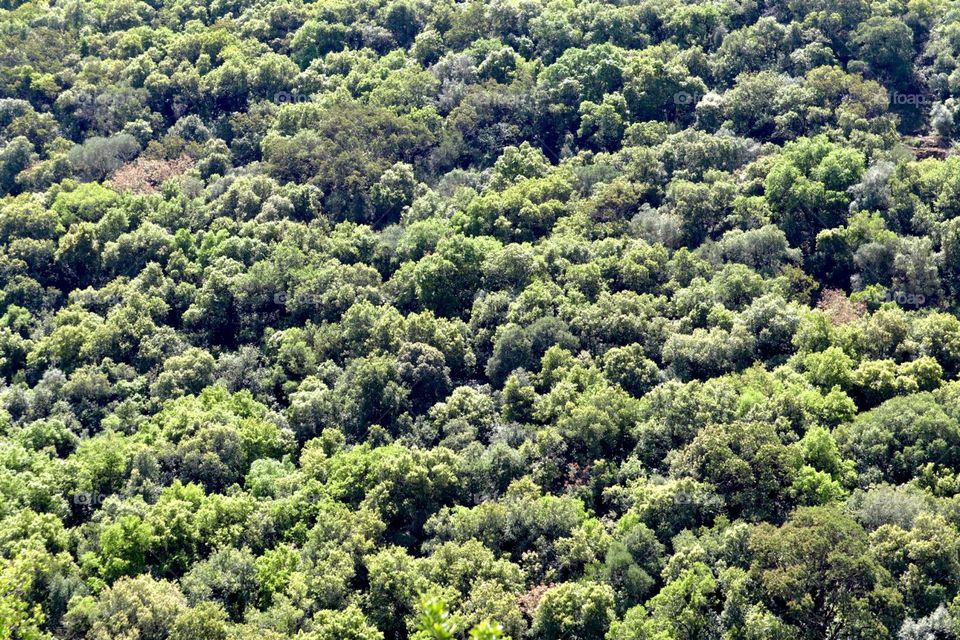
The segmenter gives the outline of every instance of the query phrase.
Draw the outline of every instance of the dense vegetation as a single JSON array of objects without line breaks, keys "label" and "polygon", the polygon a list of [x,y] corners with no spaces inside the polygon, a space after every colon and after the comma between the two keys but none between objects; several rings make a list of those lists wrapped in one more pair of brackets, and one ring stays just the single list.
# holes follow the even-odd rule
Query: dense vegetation
[{"label": "dense vegetation", "polygon": [[960,126],[960,6],[947,0],[469,0],[0,0],[0,640],[417,640],[465,638],[527,640],[941,640],[960,637],[960,159],[950,153]]}]

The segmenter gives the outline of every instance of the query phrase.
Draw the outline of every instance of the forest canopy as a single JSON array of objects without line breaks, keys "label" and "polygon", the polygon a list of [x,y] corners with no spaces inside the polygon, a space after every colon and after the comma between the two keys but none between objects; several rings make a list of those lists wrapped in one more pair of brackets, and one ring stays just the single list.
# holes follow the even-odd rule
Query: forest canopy
[{"label": "forest canopy", "polygon": [[0,640],[947,640],[960,638],[960,167],[960,5],[950,0],[0,0]]}]

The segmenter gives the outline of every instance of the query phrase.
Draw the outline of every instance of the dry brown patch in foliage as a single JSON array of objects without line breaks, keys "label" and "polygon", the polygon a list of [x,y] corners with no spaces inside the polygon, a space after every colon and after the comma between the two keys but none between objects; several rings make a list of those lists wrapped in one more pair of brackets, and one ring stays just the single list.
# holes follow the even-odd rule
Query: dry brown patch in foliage
[{"label": "dry brown patch in foliage", "polygon": [[549,584],[540,584],[535,586],[519,597],[518,602],[519,607],[527,617],[532,617],[544,595],[550,589],[555,586],[552,582]]},{"label": "dry brown patch in foliage", "polygon": [[835,324],[846,324],[859,319],[866,313],[867,308],[864,302],[850,300],[843,291],[835,289],[825,289],[817,306],[827,314]]},{"label": "dry brown patch in foliage", "polygon": [[119,191],[142,193],[156,193],[163,182],[171,178],[178,177],[194,166],[194,161],[186,155],[170,160],[140,158],[125,165],[116,171],[111,178],[112,186]]}]

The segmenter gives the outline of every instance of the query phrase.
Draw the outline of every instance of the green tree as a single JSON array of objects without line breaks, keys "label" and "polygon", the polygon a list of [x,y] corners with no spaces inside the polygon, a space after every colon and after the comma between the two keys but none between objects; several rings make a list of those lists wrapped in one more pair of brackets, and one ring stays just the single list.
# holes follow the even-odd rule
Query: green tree
[{"label": "green tree", "polygon": [[872,555],[869,539],[860,526],[834,508],[799,508],[781,528],[765,523],[758,526],[749,542],[753,557],[749,574],[757,582],[758,594],[770,611],[795,628],[800,638],[818,638],[833,634],[854,638],[889,637],[899,621],[902,609],[902,599],[895,589],[890,575]]},{"label": "green tree", "polygon": [[604,636],[614,618],[613,606],[614,602],[613,590],[607,585],[589,582],[582,583],[565,583],[548,590],[544,595],[534,615],[532,632],[548,640],[558,640],[562,638],[598,638]]}]

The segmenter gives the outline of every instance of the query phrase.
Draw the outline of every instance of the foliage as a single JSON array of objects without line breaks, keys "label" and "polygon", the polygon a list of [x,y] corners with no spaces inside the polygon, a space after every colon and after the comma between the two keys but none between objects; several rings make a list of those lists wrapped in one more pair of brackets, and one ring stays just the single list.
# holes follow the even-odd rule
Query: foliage
[{"label": "foliage", "polygon": [[954,638],[960,629],[960,163],[953,145],[960,133],[960,10],[948,0],[709,1],[185,0],[0,1],[0,640],[92,639],[329,640],[757,640]]}]

